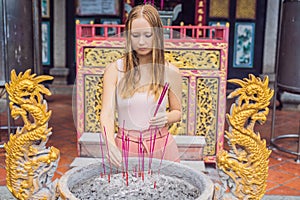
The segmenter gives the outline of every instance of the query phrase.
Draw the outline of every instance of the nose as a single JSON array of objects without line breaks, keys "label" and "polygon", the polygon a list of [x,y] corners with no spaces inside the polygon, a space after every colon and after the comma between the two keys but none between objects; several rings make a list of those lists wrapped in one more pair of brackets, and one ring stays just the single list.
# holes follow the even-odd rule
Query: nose
[{"label": "nose", "polygon": [[139,41],[138,41],[140,45],[145,44],[145,40],[144,36],[140,36],[139,39]]}]

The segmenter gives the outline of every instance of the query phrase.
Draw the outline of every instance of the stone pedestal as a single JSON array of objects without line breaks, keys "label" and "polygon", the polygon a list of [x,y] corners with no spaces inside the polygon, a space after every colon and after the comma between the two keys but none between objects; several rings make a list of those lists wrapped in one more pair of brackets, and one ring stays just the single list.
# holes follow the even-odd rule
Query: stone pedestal
[{"label": "stone pedestal", "polygon": [[206,143],[205,141],[205,137],[203,136],[197,136],[179,135],[175,135],[174,138],[178,147],[178,148],[180,155],[180,160],[197,161],[202,161],[203,159],[203,151]]}]

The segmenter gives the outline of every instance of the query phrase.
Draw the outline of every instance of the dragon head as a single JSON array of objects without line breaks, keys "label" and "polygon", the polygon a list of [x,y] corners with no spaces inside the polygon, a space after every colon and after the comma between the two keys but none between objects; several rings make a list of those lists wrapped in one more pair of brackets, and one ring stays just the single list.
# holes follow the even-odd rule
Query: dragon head
[{"label": "dragon head", "polygon": [[253,103],[257,103],[259,102],[265,105],[265,103],[269,103],[269,102],[273,95],[274,91],[269,88],[268,86],[269,80],[267,76],[266,76],[262,82],[258,76],[257,79],[254,75],[250,74],[249,75],[249,79],[245,78],[243,80],[235,79],[228,80],[228,82],[241,86],[241,88],[239,88],[232,92],[227,98],[231,98],[238,97],[238,105],[240,106],[244,103],[250,104]]},{"label": "dragon head", "polygon": [[241,107],[241,108],[245,107],[254,108],[258,110],[258,114],[257,112],[254,117],[253,115],[255,121],[259,121],[262,123],[266,120],[266,116],[268,113],[268,109],[267,107],[270,103],[271,98],[273,97],[274,91],[269,88],[268,86],[269,80],[267,76],[265,77],[263,81],[258,77],[253,76],[255,75],[249,74],[249,78],[244,78],[243,80],[235,79],[228,80],[228,82],[241,86],[242,87],[238,88],[229,95],[228,98],[233,98],[237,97],[237,106]]},{"label": "dragon head", "polygon": [[31,74],[31,69],[29,69],[23,74],[21,71],[17,77],[16,72],[17,71],[13,70],[11,72],[11,82],[5,84],[6,91],[8,92],[10,101],[16,104],[33,103],[33,102],[37,103],[41,103],[41,95],[45,94],[46,95],[51,95],[51,92],[41,84],[40,83],[47,80],[51,80],[54,78],[51,76],[44,75],[36,77],[36,74]]}]

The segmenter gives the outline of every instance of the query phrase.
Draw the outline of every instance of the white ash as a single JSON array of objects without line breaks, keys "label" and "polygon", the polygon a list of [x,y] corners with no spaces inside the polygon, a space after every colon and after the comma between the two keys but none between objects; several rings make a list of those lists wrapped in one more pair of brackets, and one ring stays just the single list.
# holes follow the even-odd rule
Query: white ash
[{"label": "white ash", "polygon": [[[102,179],[99,174],[99,176],[91,178],[84,182],[76,185],[70,190],[78,199],[87,200],[109,199],[113,200],[120,199],[149,199],[153,200],[168,199],[195,199],[200,196],[200,192],[198,188],[187,182],[177,178],[173,177],[166,176],[161,174],[155,174],[149,175],[146,171],[144,175],[145,176],[143,181],[141,177],[137,177],[133,172],[129,172],[128,177],[128,187],[126,184],[126,180],[122,173],[112,174],[111,177],[110,183],[108,183],[108,178],[106,174]],[[156,188],[154,188],[154,183],[156,180]]]}]

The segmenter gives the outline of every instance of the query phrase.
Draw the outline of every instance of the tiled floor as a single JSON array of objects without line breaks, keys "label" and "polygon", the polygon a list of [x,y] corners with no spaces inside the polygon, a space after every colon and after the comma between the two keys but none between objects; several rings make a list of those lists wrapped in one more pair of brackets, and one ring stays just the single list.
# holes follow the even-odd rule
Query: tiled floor
[{"label": "tiled floor", "polygon": [[[46,146],[54,146],[60,150],[61,156],[58,168],[54,177],[59,177],[69,169],[70,164],[77,155],[76,131],[72,113],[72,96],[54,95],[48,98],[49,109],[52,110],[52,117],[49,123],[49,127],[53,127],[53,133]],[[269,176],[267,182],[267,190],[266,194],[271,195],[283,195],[300,196],[300,164],[296,164],[294,160],[297,157],[275,150],[271,154],[269,166]],[[276,110],[276,121],[275,126],[276,134],[289,133],[298,133],[300,116],[300,112],[296,111]],[[269,115],[267,123],[263,125],[257,125],[255,129],[261,133],[262,138],[266,139],[269,144],[271,129],[272,110]],[[5,153],[3,149],[0,149],[0,187],[6,184],[5,178],[6,174],[5,165]],[[294,141],[287,141],[286,146],[296,149],[297,143]],[[6,118],[2,112],[0,118],[0,125],[6,124]],[[1,132],[1,136],[2,142],[5,141],[5,133]]]}]

